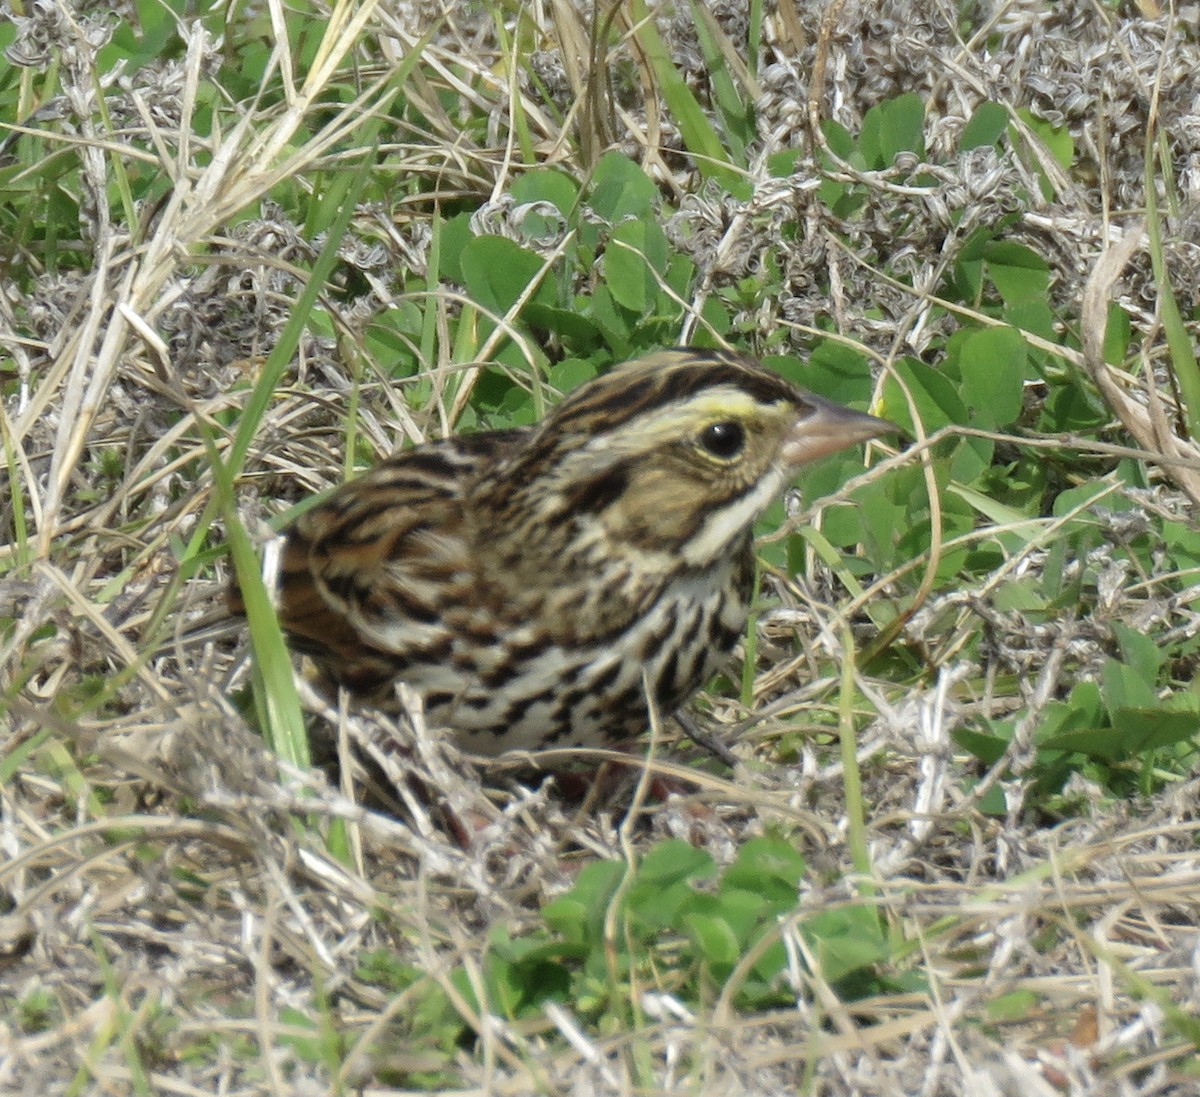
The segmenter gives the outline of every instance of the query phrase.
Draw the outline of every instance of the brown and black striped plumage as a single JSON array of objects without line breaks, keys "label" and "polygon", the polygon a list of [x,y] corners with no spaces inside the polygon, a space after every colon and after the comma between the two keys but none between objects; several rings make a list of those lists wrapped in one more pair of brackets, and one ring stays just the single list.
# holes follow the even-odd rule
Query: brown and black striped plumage
[{"label": "brown and black striped plumage", "polygon": [[454,728],[464,748],[486,754],[551,746],[599,745],[632,738],[648,727],[643,673],[663,714],[684,703],[710,678],[745,626],[753,580],[752,523],[785,484],[796,465],[887,431],[890,424],[809,395],[745,356],[724,352],[675,349],[622,365],[575,391],[536,427],[451,438],[396,455],[335,492],[287,529],[280,579],[280,619],[296,646],[313,656],[331,680],[379,702],[401,678],[421,693],[431,723]]}]

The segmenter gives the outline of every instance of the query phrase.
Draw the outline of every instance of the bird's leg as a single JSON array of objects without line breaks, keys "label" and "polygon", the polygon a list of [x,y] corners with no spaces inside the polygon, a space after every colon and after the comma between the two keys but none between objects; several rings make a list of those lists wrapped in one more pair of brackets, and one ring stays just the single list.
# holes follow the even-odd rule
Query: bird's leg
[{"label": "bird's leg", "polygon": [[727,745],[700,727],[691,715],[681,709],[674,714],[674,718],[686,736],[699,746],[708,751],[731,769],[735,767],[737,761],[736,757]]}]

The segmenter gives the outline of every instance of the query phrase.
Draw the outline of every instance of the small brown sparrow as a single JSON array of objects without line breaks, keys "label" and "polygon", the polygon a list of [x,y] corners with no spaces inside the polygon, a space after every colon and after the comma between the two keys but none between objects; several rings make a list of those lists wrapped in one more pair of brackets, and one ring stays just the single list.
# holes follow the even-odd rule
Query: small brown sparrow
[{"label": "small brown sparrow", "polygon": [[809,394],[746,356],[724,351],[676,348],[620,365],[573,392],[536,426],[448,438],[397,454],[337,490],[286,528],[280,578],[280,618],[294,648],[310,655],[330,681],[378,703],[394,702],[394,682],[404,680],[421,695],[430,724],[452,728],[461,747],[488,756],[512,749],[609,745],[634,738],[648,727],[647,686],[660,713],[669,714],[688,701],[716,671],[745,628],[753,586],[752,523],[787,484],[798,465],[895,429],[890,423]]}]

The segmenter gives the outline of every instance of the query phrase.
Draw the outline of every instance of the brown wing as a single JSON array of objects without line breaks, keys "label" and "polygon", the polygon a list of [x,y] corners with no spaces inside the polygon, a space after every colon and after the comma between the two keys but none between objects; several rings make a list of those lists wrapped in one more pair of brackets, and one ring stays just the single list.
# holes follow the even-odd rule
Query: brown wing
[{"label": "brown wing", "polygon": [[463,521],[464,494],[480,473],[520,445],[525,431],[503,431],[460,437],[423,445],[389,459],[335,491],[328,499],[305,513],[286,531],[279,578],[279,617],[295,648],[313,656],[336,681],[363,693],[387,685],[418,652],[425,659],[450,642],[443,618],[448,590],[469,588],[474,567]]}]

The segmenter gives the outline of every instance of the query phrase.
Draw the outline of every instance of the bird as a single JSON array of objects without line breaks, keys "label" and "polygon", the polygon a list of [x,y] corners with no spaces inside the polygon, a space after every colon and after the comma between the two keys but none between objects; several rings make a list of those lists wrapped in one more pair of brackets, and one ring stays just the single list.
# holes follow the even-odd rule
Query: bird
[{"label": "bird", "polygon": [[572,391],[536,425],[452,436],[401,451],[334,490],[284,528],[277,584],[278,614],[292,649],[312,658],[323,681],[380,707],[396,707],[396,683],[403,680],[420,696],[429,726],[448,728],[456,745],[473,755],[496,756],[512,751],[626,745],[650,728],[650,703],[664,716],[680,710],[719,670],[745,629],[754,588],[753,524],[802,464],[896,429],[890,422],[809,393],[747,355],[727,350],[679,347],[619,364]]}]

